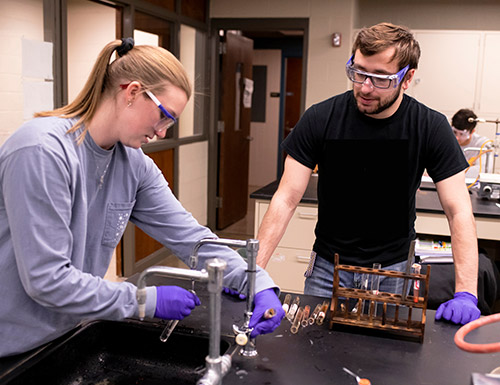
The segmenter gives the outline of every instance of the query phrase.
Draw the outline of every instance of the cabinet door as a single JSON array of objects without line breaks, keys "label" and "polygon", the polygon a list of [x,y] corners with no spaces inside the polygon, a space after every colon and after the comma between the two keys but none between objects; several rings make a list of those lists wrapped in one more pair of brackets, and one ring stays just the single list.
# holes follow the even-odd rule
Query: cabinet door
[{"label": "cabinet door", "polygon": [[266,268],[266,270],[280,288],[283,291],[303,294],[305,277],[304,276],[304,272],[306,271],[310,258],[310,250],[291,249],[291,248],[278,247],[273,254]]},{"label": "cabinet door", "polygon": [[474,105],[478,75],[478,68],[481,37],[481,32],[457,31],[420,31],[414,34],[420,45],[421,51],[421,56],[418,69],[408,91],[409,94],[428,106],[451,117],[459,108],[475,108]]},{"label": "cabinet door", "polygon": [[[293,215],[281,240],[278,246],[289,248],[294,248],[306,250],[311,250],[315,240],[314,230],[317,222],[317,205],[309,204],[300,204]],[[258,229],[269,206],[269,202],[256,202],[255,225],[255,236],[257,236]]]},{"label": "cabinet door", "polygon": [[[309,204],[300,204],[297,208],[289,223],[284,235],[272,256],[266,268],[268,272],[277,285],[284,291],[302,294],[303,292],[305,279],[304,274],[308,265],[313,244],[315,239],[314,230],[317,220],[317,205]],[[257,201],[255,213],[255,236],[257,235],[258,229],[269,206],[269,201]]]},{"label": "cabinet door", "polygon": [[489,32],[485,34],[483,68],[481,79],[481,90],[479,99],[479,103],[477,115],[483,117],[491,117],[494,119],[499,117],[500,109],[498,97],[498,92],[500,85],[500,71],[497,69],[500,61],[500,33]]}]

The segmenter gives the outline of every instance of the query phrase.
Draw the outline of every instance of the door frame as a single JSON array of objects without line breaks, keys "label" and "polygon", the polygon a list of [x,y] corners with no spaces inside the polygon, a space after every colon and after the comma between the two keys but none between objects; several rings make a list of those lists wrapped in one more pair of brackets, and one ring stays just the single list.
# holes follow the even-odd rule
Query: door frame
[{"label": "door frame", "polygon": [[210,94],[215,96],[211,98],[210,105],[210,126],[208,136],[208,190],[207,225],[212,229],[216,229],[217,201],[217,188],[218,182],[217,178],[218,144],[218,113],[220,105],[219,74],[220,69],[219,54],[220,47],[219,40],[219,30],[276,31],[285,30],[303,30],[303,57],[302,80],[301,111],[301,115],[303,113],[305,104],[305,98],[307,67],[309,18],[212,18],[210,21],[209,39],[211,64],[210,73],[211,71]]}]

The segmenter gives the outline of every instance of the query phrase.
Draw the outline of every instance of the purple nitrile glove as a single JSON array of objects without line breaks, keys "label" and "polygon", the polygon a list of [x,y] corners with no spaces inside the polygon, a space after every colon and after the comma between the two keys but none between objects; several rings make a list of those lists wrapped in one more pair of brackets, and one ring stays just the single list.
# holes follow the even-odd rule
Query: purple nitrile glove
[{"label": "purple nitrile glove", "polygon": [[[252,316],[249,323],[249,327],[254,329],[253,330],[250,337],[254,339],[257,335],[271,333],[279,326],[281,321],[285,315],[282,305],[279,299],[272,288],[269,289],[266,289],[255,294],[254,301],[254,308]],[[271,319],[264,319],[264,314],[270,308],[274,309],[276,313]]]},{"label": "purple nitrile glove", "polygon": [[238,291],[231,289],[227,287],[223,287],[223,291],[224,293],[241,300],[245,300],[246,299],[246,295],[238,292]]},{"label": "purple nitrile glove", "polygon": [[454,298],[440,305],[436,312],[435,317],[436,320],[443,318],[457,324],[466,324],[480,317],[481,313],[477,306],[478,300],[474,295],[464,291],[455,293]]},{"label": "purple nitrile glove", "polygon": [[157,286],[157,299],[156,304],[155,317],[163,319],[176,320],[180,320],[188,316],[195,307],[201,304],[199,298],[194,294],[189,291],[177,286]]}]

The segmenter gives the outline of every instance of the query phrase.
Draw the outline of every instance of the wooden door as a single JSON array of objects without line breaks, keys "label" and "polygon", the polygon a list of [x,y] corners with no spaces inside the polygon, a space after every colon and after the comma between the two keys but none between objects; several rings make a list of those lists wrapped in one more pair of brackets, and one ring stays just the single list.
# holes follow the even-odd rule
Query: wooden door
[{"label": "wooden door", "polygon": [[246,79],[252,80],[252,62],[253,40],[227,31],[225,38],[225,51],[222,56],[222,61],[220,77],[220,89],[221,93],[219,114],[220,128],[218,146],[219,150],[218,165],[218,193],[217,228],[222,229],[245,217],[247,210],[250,129],[251,109],[245,101],[245,87],[248,87]]}]

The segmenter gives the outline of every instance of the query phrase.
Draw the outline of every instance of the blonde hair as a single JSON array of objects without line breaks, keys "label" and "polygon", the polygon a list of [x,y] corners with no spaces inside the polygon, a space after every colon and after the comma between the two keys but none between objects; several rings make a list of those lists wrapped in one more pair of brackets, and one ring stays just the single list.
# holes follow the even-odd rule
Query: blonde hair
[{"label": "blonde hair", "polygon": [[396,59],[400,70],[409,64],[409,69],[417,69],[421,51],[418,43],[409,29],[406,27],[384,22],[370,27],[361,29],[358,34],[353,45],[352,54],[354,54],[358,48],[362,54],[366,56],[370,56],[381,52],[391,47],[395,47],[395,52],[392,59]]},{"label": "blonde hair", "polygon": [[[68,133],[76,132],[81,126],[85,126],[93,117],[105,94],[114,90],[118,93],[120,84],[137,81],[142,85],[143,91],[148,90],[161,93],[167,84],[175,86],[183,90],[186,94],[188,99],[191,97],[192,89],[185,69],[176,57],[166,49],[160,47],[141,45],[133,47],[133,43],[124,48],[126,41],[116,40],[107,44],[100,53],[84,86],[73,102],[54,110],[36,113],[34,117],[60,116],[68,118],[80,117]],[[78,143],[82,143],[88,128],[84,128],[78,139]],[[121,54],[117,59],[109,63],[115,50]]]}]

